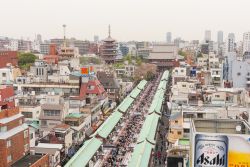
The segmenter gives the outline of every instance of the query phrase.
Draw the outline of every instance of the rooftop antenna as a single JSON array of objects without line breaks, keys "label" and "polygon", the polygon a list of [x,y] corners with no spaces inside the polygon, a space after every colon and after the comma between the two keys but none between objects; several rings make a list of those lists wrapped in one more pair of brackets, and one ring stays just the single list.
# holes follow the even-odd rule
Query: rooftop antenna
[{"label": "rooftop antenna", "polygon": [[109,23],[109,30],[108,34],[109,32],[109,37],[111,37],[111,28]]},{"label": "rooftop antenna", "polygon": [[63,28],[64,36],[64,47],[66,47],[66,26],[67,25],[63,24]]}]

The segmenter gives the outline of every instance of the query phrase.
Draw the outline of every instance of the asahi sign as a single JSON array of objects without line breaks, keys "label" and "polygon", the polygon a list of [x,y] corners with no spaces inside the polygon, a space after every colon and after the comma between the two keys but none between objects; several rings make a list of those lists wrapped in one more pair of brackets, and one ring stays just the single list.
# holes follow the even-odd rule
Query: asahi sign
[{"label": "asahi sign", "polygon": [[232,134],[228,135],[211,133],[212,134],[206,133],[194,133],[194,136],[192,137],[191,156],[190,154],[191,162],[190,167],[250,167],[250,135],[246,134]]},{"label": "asahi sign", "polygon": [[227,167],[228,157],[228,137],[226,136],[210,136],[199,134],[198,133],[195,137],[195,148],[194,166],[197,167]]}]

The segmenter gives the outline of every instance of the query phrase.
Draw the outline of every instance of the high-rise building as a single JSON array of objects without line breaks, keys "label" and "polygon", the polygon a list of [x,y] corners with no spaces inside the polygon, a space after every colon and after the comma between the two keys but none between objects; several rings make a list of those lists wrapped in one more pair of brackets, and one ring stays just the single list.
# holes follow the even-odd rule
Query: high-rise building
[{"label": "high-rise building", "polygon": [[234,52],[235,50],[235,37],[234,33],[230,33],[229,32],[228,37],[226,41],[226,52]]},{"label": "high-rise building", "polygon": [[83,55],[88,53],[89,52],[90,42],[89,41],[75,40],[73,42],[74,47],[78,48],[80,56],[81,55]]},{"label": "high-rise building", "polygon": [[217,41],[218,45],[222,44],[223,42],[223,31],[218,31],[217,34]]},{"label": "high-rise building", "polygon": [[37,34],[36,39],[39,43],[42,43],[42,38],[41,34]]},{"label": "high-rise building", "polygon": [[206,41],[210,41],[211,39],[211,31],[210,30],[206,30],[205,32],[205,36],[204,40]]},{"label": "high-rise building", "polygon": [[166,37],[166,41],[167,43],[171,43],[172,41],[172,33],[171,32],[167,32]]},{"label": "high-rise building", "polygon": [[99,40],[99,36],[98,35],[94,35],[94,42],[98,42]]},{"label": "high-rise building", "polygon": [[245,52],[249,52],[250,50],[250,32],[245,32],[243,35],[243,55]]}]

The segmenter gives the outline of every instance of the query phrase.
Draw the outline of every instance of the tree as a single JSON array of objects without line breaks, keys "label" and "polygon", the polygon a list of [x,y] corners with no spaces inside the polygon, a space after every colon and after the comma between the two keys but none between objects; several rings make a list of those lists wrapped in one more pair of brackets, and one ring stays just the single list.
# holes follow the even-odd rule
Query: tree
[{"label": "tree", "polygon": [[156,65],[147,63],[142,63],[141,65],[137,67],[135,71],[135,74],[134,78],[135,82],[138,82],[143,79],[150,80],[151,80],[155,77],[157,68]]},{"label": "tree", "polygon": [[18,63],[19,67],[23,69],[27,69],[34,63],[37,58],[34,54],[30,53],[19,53],[18,58]]},{"label": "tree", "polygon": [[187,55],[186,52],[185,52],[181,50],[180,51],[179,49],[178,54],[184,57],[185,59]]},{"label": "tree", "polygon": [[80,57],[80,64],[85,65],[89,65],[90,63],[95,64],[101,64],[101,60],[99,58],[95,57]]}]

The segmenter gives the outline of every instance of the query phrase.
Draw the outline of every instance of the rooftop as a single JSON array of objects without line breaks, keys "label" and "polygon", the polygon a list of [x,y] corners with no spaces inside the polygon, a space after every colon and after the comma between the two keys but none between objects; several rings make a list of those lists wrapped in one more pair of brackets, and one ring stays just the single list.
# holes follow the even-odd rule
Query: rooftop
[{"label": "rooftop", "polygon": [[250,134],[250,125],[244,120],[226,119],[193,119],[192,122],[191,126],[193,130],[193,131],[197,132],[214,133],[234,134]]},{"label": "rooftop", "polygon": [[31,155],[29,154],[27,155],[21,159],[17,161],[17,162],[12,165],[12,167],[28,167],[35,163],[36,162],[44,156],[45,155]]},{"label": "rooftop", "polygon": [[62,124],[64,123],[57,125],[52,129],[62,130],[66,130],[70,128],[70,126],[66,124]]},{"label": "rooftop", "polygon": [[71,113],[67,115],[66,118],[80,118],[85,114],[79,113]]}]

